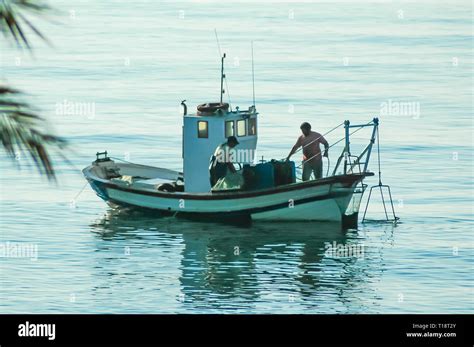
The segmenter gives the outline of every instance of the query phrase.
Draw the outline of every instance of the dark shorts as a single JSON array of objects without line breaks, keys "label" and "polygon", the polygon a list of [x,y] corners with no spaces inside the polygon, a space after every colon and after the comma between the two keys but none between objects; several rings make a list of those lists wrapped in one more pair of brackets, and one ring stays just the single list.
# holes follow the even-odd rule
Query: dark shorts
[{"label": "dark shorts", "polygon": [[322,161],[321,159],[317,160],[313,159],[309,161],[304,163],[303,166],[302,181],[306,181],[310,179],[312,173],[314,173],[314,175],[315,179],[319,179],[322,178],[322,172],[323,166]]}]

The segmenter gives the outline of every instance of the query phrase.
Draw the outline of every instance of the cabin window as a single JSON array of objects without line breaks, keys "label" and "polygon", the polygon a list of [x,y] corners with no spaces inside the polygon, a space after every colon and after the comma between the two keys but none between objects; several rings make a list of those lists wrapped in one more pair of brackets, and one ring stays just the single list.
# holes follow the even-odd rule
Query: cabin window
[{"label": "cabin window", "polygon": [[208,122],[206,121],[198,121],[198,138],[208,138]]},{"label": "cabin window", "polygon": [[256,124],[256,118],[249,118],[248,121],[248,135],[256,135],[257,131]]},{"label": "cabin window", "polygon": [[234,121],[226,121],[225,124],[225,137],[228,138],[229,136],[233,136],[235,135],[234,128]]},{"label": "cabin window", "polygon": [[237,123],[237,136],[246,136],[246,121],[245,119],[243,120],[238,120]]}]

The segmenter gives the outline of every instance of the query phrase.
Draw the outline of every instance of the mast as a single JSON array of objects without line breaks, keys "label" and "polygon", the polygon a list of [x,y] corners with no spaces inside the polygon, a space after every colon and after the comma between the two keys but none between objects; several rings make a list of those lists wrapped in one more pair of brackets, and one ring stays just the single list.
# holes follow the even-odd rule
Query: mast
[{"label": "mast", "polygon": [[220,90],[220,102],[222,105],[223,101],[223,95],[225,91],[223,88],[223,82],[225,77],[224,70],[224,60],[226,56],[226,54],[225,52],[221,58],[221,73]]},{"label": "mast", "polygon": [[251,41],[251,47],[252,65],[252,83],[253,101],[253,106],[255,112],[255,84],[254,67],[254,58],[253,45],[253,41]]}]

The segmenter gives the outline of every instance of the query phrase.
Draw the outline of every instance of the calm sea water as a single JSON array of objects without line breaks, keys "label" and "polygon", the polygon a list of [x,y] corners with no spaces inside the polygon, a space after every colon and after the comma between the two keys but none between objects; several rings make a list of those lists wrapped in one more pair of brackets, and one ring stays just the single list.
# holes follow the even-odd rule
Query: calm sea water
[{"label": "calm sea water", "polygon": [[[74,168],[58,159],[59,184],[54,186],[41,179],[24,157],[18,159],[19,169],[2,154],[1,173],[0,242],[37,247],[37,259],[0,257],[0,312],[5,313],[393,313],[473,313],[473,199],[472,68],[472,3],[465,1],[269,3],[157,2],[149,1],[121,2],[116,1],[51,1],[57,12],[52,22],[32,17],[53,44],[51,48],[34,39],[34,57],[1,42],[1,78],[30,94],[26,97],[45,113],[56,131],[71,143],[67,154]],[[391,185],[400,225],[370,222],[343,233],[337,225],[318,223],[256,223],[249,227],[185,221],[136,213],[115,213],[87,187],[76,199],[85,182],[79,170],[89,164],[97,151],[107,149],[114,157],[181,170],[181,99],[187,99],[188,106],[219,99],[219,57],[213,29],[217,28],[222,51],[227,53],[226,68],[231,103],[246,108],[252,103],[250,42],[254,40],[257,107],[260,113],[259,154],[268,159],[285,157],[298,135],[300,122],[308,121],[321,133],[344,121],[363,122],[380,115],[383,181]],[[92,104],[93,114],[60,114],[57,105],[66,102]],[[332,257],[325,252],[329,243],[364,251],[357,257]],[[373,200],[368,218],[380,219],[380,200]],[[368,134],[358,133],[353,142],[356,149],[366,143]],[[394,105],[403,101],[413,108],[399,113]],[[327,136],[332,144],[343,135],[340,130]],[[331,150],[331,167],[339,154],[340,147]],[[365,183],[377,184],[376,177]],[[393,107],[384,113],[384,104]],[[377,170],[374,156],[371,168]]]}]

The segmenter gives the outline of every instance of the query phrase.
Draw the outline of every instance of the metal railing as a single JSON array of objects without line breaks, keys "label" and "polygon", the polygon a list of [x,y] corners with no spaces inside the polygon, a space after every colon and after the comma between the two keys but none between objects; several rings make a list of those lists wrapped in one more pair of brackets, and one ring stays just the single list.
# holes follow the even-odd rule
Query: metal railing
[{"label": "metal railing", "polygon": [[[363,173],[367,171],[369,161],[373,145],[375,142],[379,121],[378,123],[378,118],[374,118],[372,121],[364,124],[351,125],[349,120],[347,120],[328,131],[314,140],[296,150],[295,153],[301,151],[308,146],[344,125],[345,131],[345,136],[329,146],[324,150],[328,150],[331,148],[344,141],[345,143],[344,147],[339,157],[332,173],[332,176],[336,175],[338,169],[342,161],[344,160],[344,169],[343,174],[347,174],[354,173],[354,169],[358,167],[358,173]],[[369,126],[373,127],[371,138],[369,143],[359,156],[351,155],[350,146],[350,137],[362,129]],[[302,168],[304,164],[322,155],[319,151],[318,153],[302,161],[300,165],[296,166],[297,170]],[[360,161],[365,157],[365,161]],[[328,167],[330,163],[328,157]],[[352,132],[349,130],[355,128]]]}]

